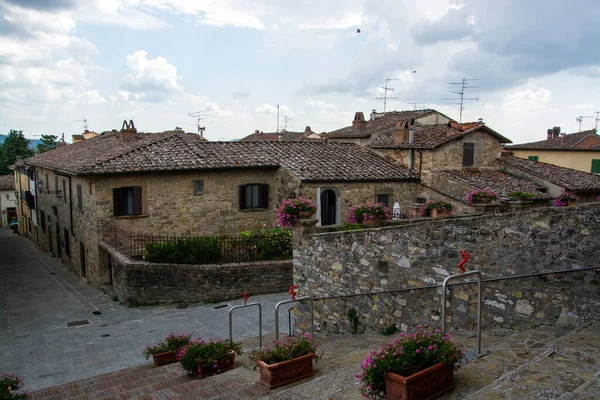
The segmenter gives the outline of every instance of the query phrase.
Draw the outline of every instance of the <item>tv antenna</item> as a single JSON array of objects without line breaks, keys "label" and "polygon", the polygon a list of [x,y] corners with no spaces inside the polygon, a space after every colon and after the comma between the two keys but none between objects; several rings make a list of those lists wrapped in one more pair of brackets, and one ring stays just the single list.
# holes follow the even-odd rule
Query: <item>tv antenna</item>
[{"label": "tv antenna", "polygon": [[293,119],[289,117],[287,115],[283,117],[285,122],[284,126],[284,130],[287,131],[288,120],[289,121],[293,120]]},{"label": "tv antenna", "polygon": [[409,104],[413,105],[413,109],[415,110],[418,108],[415,106],[419,105],[424,104],[426,103],[411,102],[406,103]]},{"label": "tv antenna", "polygon": [[481,79],[471,79],[463,78],[461,82],[449,82],[450,85],[460,86],[460,91],[451,91],[454,93],[459,95],[459,98],[445,99],[442,100],[449,101],[460,101],[455,103],[448,103],[451,104],[455,104],[460,105],[460,112],[459,123],[462,123],[462,113],[464,109],[463,105],[465,101],[469,101],[471,100],[475,101],[479,101],[479,97],[464,97],[466,89],[479,88],[479,86],[471,86],[470,82],[474,81],[478,81]]},{"label": "tv antenna", "polygon": [[600,111],[598,111],[594,114],[596,114],[595,123],[595,130],[597,134],[598,131],[598,123],[600,120]]},{"label": "tv antenna", "polygon": [[88,130],[88,122],[86,118],[84,118],[80,120],[76,120],[76,122],[82,122],[82,126],[81,126],[84,130]]},{"label": "tv antenna", "polygon": [[401,80],[402,79],[394,78],[386,78],[385,82],[385,86],[377,86],[378,88],[382,88],[384,91],[384,97],[376,97],[376,99],[382,99],[384,100],[383,105],[383,111],[385,114],[386,108],[387,99],[398,99],[398,97],[388,97],[387,94],[388,91],[394,91],[394,88],[389,88],[388,86],[388,82],[391,81],[397,80]]},{"label": "tv antenna", "polygon": [[584,118],[594,118],[594,116],[580,116],[576,118],[576,120],[579,124],[579,132],[581,132],[582,124]]},{"label": "tv antenna", "polygon": [[196,118],[196,122],[197,132],[202,138],[206,128],[201,126],[200,125],[200,121],[210,116],[203,113],[205,113],[211,111],[210,107],[209,109],[193,112],[188,113],[188,116],[191,117]]}]

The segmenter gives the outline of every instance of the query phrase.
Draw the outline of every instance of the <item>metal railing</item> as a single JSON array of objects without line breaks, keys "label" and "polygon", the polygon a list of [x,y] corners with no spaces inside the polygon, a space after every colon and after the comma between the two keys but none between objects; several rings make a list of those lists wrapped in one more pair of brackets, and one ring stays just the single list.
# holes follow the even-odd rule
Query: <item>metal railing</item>
[{"label": "metal railing", "polygon": [[229,339],[230,343],[233,343],[233,337],[232,318],[232,314],[233,310],[238,309],[254,306],[258,306],[259,310],[259,347],[262,348],[262,305],[256,301],[255,303],[251,303],[232,307],[229,311]]},{"label": "metal railing", "polygon": [[[314,313],[313,302],[311,297],[306,296],[302,297],[296,299],[286,300],[280,302],[276,304],[275,309],[275,339],[278,340],[279,338],[279,317],[278,310],[281,305],[286,304],[298,302],[302,302],[310,299],[311,317],[311,338],[314,343]],[[290,323],[290,332],[291,330],[291,321]],[[288,317],[290,315],[288,309]]]}]

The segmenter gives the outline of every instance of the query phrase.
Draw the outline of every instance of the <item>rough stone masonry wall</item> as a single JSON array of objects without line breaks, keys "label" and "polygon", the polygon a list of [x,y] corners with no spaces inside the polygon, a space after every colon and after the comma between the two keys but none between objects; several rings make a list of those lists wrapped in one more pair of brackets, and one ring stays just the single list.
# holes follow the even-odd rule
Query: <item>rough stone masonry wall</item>
[{"label": "rough stone masonry wall", "polygon": [[[521,274],[599,266],[600,207],[596,204],[572,207],[537,209],[509,214],[460,218],[441,221],[433,220],[403,226],[347,232],[319,234],[306,237],[294,251],[294,283],[300,286],[300,295],[315,297],[358,293],[441,284],[446,276],[458,273],[459,250],[465,248],[473,255],[467,269],[479,269],[485,278],[514,276]],[[600,271],[596,270],[484,283],[483,326],[522,327],[535,325],[576,324],[582,319],[600,319]],[[333,300],[315,301],[315,332],[342,333],[352,331],[347,312],[353,308],[358,312],[359,331],[378,331],[394,323],[405,329],[421,324],[440,327],[441,288],[415,290],[396,294],[384,294]],[[454,287],[448,292],[450,326],[471,327],[475,324],[476,306],[476,285]],[[308,304],[296,306],[299,329],[308,329],[310,325]]]},{"label": "rough stone masonry wall", "polygon": [[176,303],[215,302],[223,301],[242,297],[241,293],[247,288],[250,296],[287,291],[292,283],[292,260],[255,262],[215,265],[196,265],[164,264],[130,261],[111,248],[106,249],[111,254],[114,293],[121,302],[128,304],[144,304],[158,302]]}]

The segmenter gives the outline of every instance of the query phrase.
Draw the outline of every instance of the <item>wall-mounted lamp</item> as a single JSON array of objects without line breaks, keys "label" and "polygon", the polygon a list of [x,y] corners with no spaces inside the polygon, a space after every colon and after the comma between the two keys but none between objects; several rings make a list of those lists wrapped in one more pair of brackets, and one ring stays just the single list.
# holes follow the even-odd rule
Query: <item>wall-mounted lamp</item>
[{"label": "wall-mounted lamp", "polygon": [[36,188],[40,190],[40,191],[44,191],[43,190],[44,185],[42,180],[41,179],[37,181],[37,183]]},{"label": "wall-mounted lamp", "polygon": [[10,196],[8,193],[7,193],[5,197],[6,197],[7,200],[9,200]]}]

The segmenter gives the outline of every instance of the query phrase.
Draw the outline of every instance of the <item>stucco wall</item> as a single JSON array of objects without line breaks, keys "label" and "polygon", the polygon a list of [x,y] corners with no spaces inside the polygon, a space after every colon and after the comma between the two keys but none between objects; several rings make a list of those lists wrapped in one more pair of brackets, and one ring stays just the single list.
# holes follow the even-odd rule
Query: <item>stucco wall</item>
[{"label": "stucco wall", "polygon": [[530,156],[539,156],[538,161],[555,165],[574,169],[586,172],[591,172],[592,159],[600,159],[600,151],[573,151],[529,150],[511,150],[516,158],[517,157],[526,159]]},{"label": "stucco wall", "polygon": [[[458,273],[459,249],[466,249],[473,255],[467,269],[479,269],[485,278],[514,276],[523,274],[600,265],[600,248],[596,245],[600,232],[600,206],[594,204],[574,207],[544,208],[515,213],[423,222],[402,226],[349,232],[318,234],[304,238],[294,252],[294,283],[300,286],[300,295],[315,297],[358,293],[441,284],[447,275]],[[523,327],[538,324],[573,324],[581,318],[600,319],[600,271],[582,272],[503,281],[484,284],[483,326]],[[314,302],[316,330],[327,333],[348,332],[347,311],[353,308],[358,311],[362,331],[378,331],[392,324],[411,327],[418,324],[440,327],[441,288],[398,293]],[[449,293],[451,326],[473,327],[475,319],[475,284],[454,289]],[[306,329],[310,326],[308,305],[297,307],[299,328]]]}]

